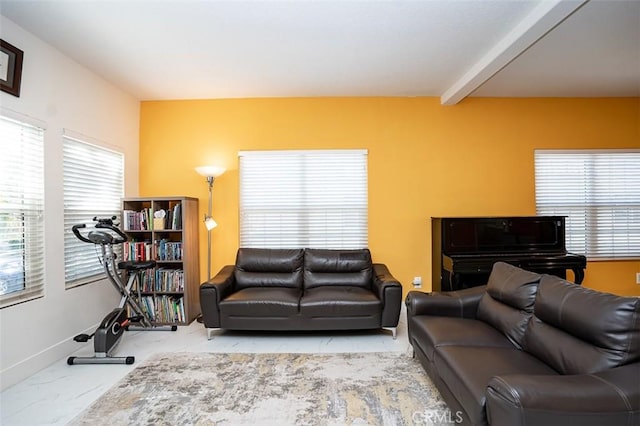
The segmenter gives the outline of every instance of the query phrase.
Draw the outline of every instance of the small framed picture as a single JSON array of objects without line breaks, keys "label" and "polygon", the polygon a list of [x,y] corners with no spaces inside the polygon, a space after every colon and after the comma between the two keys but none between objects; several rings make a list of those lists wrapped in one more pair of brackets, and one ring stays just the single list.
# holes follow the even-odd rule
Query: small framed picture
[{"label": "small framed picture", "polygon": [[17,48],[4,40],[0,39],[0,89],[14,96],[19,97],[20,95],[21,78],[23,59],[23,51]]}]

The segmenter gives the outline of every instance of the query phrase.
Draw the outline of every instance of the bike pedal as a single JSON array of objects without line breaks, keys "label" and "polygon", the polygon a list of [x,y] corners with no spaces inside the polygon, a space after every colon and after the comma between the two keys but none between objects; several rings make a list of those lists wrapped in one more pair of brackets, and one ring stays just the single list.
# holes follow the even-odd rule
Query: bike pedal
[{"label": "bike pedal", "polygon": [[74,341],[79,342],[87,342],[92,336],[85,334],[79,334],[73,338]]}]

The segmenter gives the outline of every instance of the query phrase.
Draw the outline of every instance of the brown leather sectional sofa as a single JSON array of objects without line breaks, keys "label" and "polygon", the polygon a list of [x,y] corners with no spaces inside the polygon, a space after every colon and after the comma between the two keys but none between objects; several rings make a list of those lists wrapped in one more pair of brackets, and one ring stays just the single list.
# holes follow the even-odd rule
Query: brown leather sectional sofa
[{"label": "brown leather sectional sofa", "polygon": [[368,249],[351,250],[295,249],[270,249],[240,248],[237,253],[235,265],[227,265],[214,277],[200,286],[200,300],[204,324],[211,339],[211,331],[215,329],[242,330],[323,330],[390,329],[395,339],[401,306],[402,288],[384,264],[373,263]]},{"label": "brown leather sectional sofa", "polygon": [[465,424],[480,425],[640,425],[640,298],[620,297],[587,289],[553,276],[535,274],[504,263],[496,263],[486,286],[445,293],[428,293],[410,292],[406,298],[409,338],[415,355],[435,383],[456,419],[462,418]]}]

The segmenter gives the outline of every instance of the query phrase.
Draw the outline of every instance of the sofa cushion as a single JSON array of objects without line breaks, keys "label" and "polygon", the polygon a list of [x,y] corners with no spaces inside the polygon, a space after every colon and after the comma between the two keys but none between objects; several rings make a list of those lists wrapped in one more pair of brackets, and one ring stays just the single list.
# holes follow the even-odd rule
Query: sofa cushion
[{"label": "sofa cushion", "polygon": [[381,311],[381,302],[374,293],[366,289],[360,287],[348,286],[323,286],[305,290],[304,294],[300,300],[300,314],[306,317],[346,317],[379,315]]},{"label": "sofa cushion", "polygon": [[526,331],[523,348],[564,374],[585,374],[594,373],[640,360],[640,298],[624,297],[596,291],[576,285],[554,276],[545,275],[541,281],[535,303],[534,316]]},{"label": "sofa cushion", "polygon": [[538,285],[542,275],[521,269],[503,262],[496,262],[489,277],[486,294],[481,299],[478,307],[477,318],[488,323],[506,335],[517,348],[521,347],[527,325],[532,315]]},{"label": "sofa cushion", "polygon": [[529,354],[515,348],[456,346],[444,346],[438,348],[435,353],[435,367],[440,377],[467,415],[471,424],[487,424],[485,409],[487,385],[492,377],[500,375],[513,374],[558,375],[553,369]]},{"label": "sofa cushion", "polygon": [[237,253],[234,275],[235,279],[235,289],[238,290],[251,287],[275,287],[298,288],[302,288],[302,270],[304,253],[303,249],[270,249],[240,248]]},{"label": "sofa cushion", "polygon": [[304,257],[304,288],[309,289],[321,286],[353,286],[370,289],[372,284],[373,270],[371,256],[368,249],[350,250],[306,249]]},{"label": "sofa cushion", "polygon": [[455,345],[515,348],[505,336],[493,327],[485,322],[473,319],[421,315],[409,317],[412,339],[411,343],[418,346],[432,363],[437,347]]},{"label": "sofa cushion", "polygon": [[274,317],[290,317],[298,314],[300,291],[296,289],[280,287],[251,287],[235,292],[220,302],[220,312],[228,316],[259,317],[267,316]]}]

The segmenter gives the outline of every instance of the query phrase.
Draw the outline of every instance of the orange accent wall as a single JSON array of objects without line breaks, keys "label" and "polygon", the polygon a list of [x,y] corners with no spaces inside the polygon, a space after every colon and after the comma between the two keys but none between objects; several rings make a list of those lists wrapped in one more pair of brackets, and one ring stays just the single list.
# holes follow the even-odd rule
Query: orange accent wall
[{"label": "orange accent wall", "polygon": [[[423,291],[429,291],[431,273],[430,216],[535,215],[534,149],[621,148],[640,148],[640,98],[595,99],[533,98],[469,98],[455,106],[441,106],[438,98],[266,98],[180,101],[149,101],[141,103],[140,144],[140,196],[188,195],[200,198],[201,216],[206,212],[208,196],[206,180],[193,170],[197,165],[218,164],[227,167],[227,172],[215,180],[213,215],[219,226],[213,230],[212,273],[233,262],[238,245],[238,150],[365,148],[369,153],[369,245],[375,262],[386,263],[407,292],[413,276],[423,276]],[[623,295],[640,295],[640,285],[635,284],[635,273],[640,271],[640,261],[588,262],[584,286]],[[202,280],[206,275],[206,231],[202,225],[200,236]]]}]

